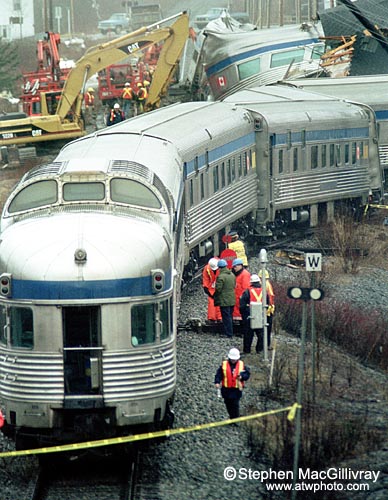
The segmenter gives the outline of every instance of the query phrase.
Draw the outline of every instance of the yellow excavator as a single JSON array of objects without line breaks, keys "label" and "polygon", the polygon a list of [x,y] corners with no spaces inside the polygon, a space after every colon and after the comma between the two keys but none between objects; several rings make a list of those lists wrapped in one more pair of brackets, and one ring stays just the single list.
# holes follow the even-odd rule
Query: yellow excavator
[{"label": "yellow excavator", "polygon": [[[149,26],[141,28],[114,40],[90,48],[69,73],[60,97],[57,108],[54,114],[49,114],[49,108],[45,93],[41,93],[41,116],[34,116],[6,120],[3,116],[0,120],[0,146],[36,144],[42,142],[60,140],[69,140],[85,135],[85,125],[81,110],[84,90],[87,81],[92,75],[101,70],[155,44],[164,42],[153,77],[145,107],[146,111],[159,107],[161,98],[166,93],[189,34],[189,19],[186,12],[182,12],[171,17]],[[169,26],[161,27],[171,21],[175,21]]]}]

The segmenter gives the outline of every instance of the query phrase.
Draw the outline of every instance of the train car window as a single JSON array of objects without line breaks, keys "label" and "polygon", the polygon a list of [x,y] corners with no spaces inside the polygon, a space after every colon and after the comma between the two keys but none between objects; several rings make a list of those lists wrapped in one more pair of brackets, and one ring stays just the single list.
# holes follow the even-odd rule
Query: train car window
[{"label": "train car window", "polygon": [[33,316],[31,308],[14,307],[10,307],[10,342],[12,347],[30,348],[31,350],[33,347]]},{"label": "train car window", "polygon": [[0,344],[6,345],[7,343],[7,326],[6,309],[4,306],[0,306]]},{"label": "train car window", "polygon": [[56,203],[58,199],[57,188],[57,183],[53,180],[47,180],[34,183],[27,186],[18,193],[16,195],[11,202],[8,208],[8,213],[13,213],[40,207]]},{"label": "train car window", "polygon": [[279,150],[278,159],[278,170],[279,174],[283,173],[284,165],[284,160],[283,162],[284,156],[284,154],[283,150]]},{"label": "train car window", "polygon": [[298,150],[299,149],[295,148],[293,150],[293,170],[295,173],[298,169]]},{"label": "train car window", "polygon": [[240,179],[242,176],[242,159],[240,154],[237,159],[238,163],[238,175]]},{"label": "train car window", "polygon": [[225,164],[226,163],[222,162],[221,167],[221,187],[224,188],[225,186]]},{"label": "train car window", "polygon": [[341,153],[341,146],[340,144],[336,144],[335,151],[335,162],[336,166],[340,166],[342,162]]},{"label": "train car window", "polygon": [[199,163],[198,160],[198,156],[195,156],[194,161],[194,166],[195,174],[198,175],[198,167]]},{"label": "train car window", "polygon": [[292,140],[291,131],[288,131],[287,134],[287,149],[291,149],[292,145]]},{"label": "train car window", "polygon": [[194,194],[193,179],[190,179],[189,184],[189,201],[190,207],[193,206],[194,202]]},{"label": "train car window", "polygon": [[232,158],[231,161],[231,172],[232,182],[234,182],[236,178],[236,169],[235,158]]},{"label": "train car window", "polygon": [[350,148],[349,144],[345,144],[345,164],[349,164],[350,156]]},{"label": "train car window", "polygon": [[291,50],[272,54],[270,66],[272,68],[288,65],[291,63],[295,63],[303,61],[304,55],[304,48],[299,48]]},{"label": "train car window", "polygon": [[327,163],[327,148],[326,144],[322,145],[321,146],[321,164],[322,168],[326,167]]},{"label": "train car window", "polygon": [[164,340],[168,338],[171,332],[171,322],[169,318],[169,313],[170,309],[169,307],[169,303],[167,300],[162,302],[159,305],[159,318],[161,331],[160,332],[160,340]]},{"label": "train car window", "polygon": [[247,152],[244,152],[243,159],[243,175],[246,176],[248,172],[248,167]]},{"label": "train car window", "polygon": [[132,205],[155,209],[159,209],[163,206],[158,198],[148,187],[141,183],[134,180],[129,179],[113,178],[110,183],[110,194],[112,201]]},{"label": "train car window", "polygon": [[365,158],[364,153],[364,144],[365,143],[361,142],[359,144],[359,157],[362,158],[360,159]]},{"label": "train car window", "polygon": [[311,169],[316,169],[318,166],[318,146],[316,145],[312,146],[311,147]]},{"label": "train car window", "polygon": [[202,172],[200,175],[200,195],[202,201],[205,197],[204,179],[204,175]]},{"label": "train car window", "polygon": [[229,185],[232,181],[231,164],[231,159],[228,159],[227,162],[227,182]]},{"label": "train car window", "polygon": [[306,130],[302,130],[301,133],[301,137],[302,147],[305,148],[306,146]]},{"label": "train car window", "polygon": [[330,144],[329,155],[329,161],[330,167],[333,167],[335,163],[335,148],[334,144]]},{"label": "train car window", "polygon": [[156,323],[155,304],[134,305],[131,310],[131,327],[132,345],[135,346],[155,343],[156,339]]},{"label": "train car window", "polygon": [[238,72],[239,80],[242,80],[249,77],[257,74],[260,73],[260,58],[258,58],[245,62],[237,66]]},{"label": "train car window", "polygon": [[219,169],[218,165],[216,165],[213,170],[213,192],[217,192],[219,188]]},{"label": "train car window", "polygon": [[357,162],[357,143],[353,142],[352,145],[352,163],[354,166]]},{"label": "train car window", "polygon": [[105,199],[105,187],[104,183],[100,182],[73,182],[69,183],[65,183],[63,186],[63,199],[66,201],[101,201]]},{"label": "train car window", "polygon": [[318,45],[313,47],[311,58],[314,60],[320,59],[323,54],[324,54],[325,50],[325,48],[323,44],[322,45]]}]

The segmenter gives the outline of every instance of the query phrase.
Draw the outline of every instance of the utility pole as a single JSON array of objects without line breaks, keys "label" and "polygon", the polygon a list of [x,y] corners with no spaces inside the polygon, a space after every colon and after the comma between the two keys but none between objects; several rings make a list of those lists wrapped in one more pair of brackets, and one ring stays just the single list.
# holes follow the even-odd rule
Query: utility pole
[{"label": "utility pole", "polygon": [[43,31],[47,32],[48,31],[53,31],[53,13],[52,0],[44,0],[43,5]]},{"label": "utility pole", "polygon": [[284,24],[284,0],[279,0],[279,26],[283,26]]},{"label": "utility pole", "polygon": [[75,27],[74,10],[74,0],[70,0],[70,9],[71,27],[71,35],[73,35],[75,31]]}]

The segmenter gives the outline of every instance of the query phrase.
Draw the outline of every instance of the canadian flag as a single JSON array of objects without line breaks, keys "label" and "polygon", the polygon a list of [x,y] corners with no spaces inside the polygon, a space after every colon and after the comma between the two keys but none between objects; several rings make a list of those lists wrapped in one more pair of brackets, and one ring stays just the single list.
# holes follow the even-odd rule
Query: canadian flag
[{"label": "canadian flag", "polygon": [[226,85],[226,78],[223,76],[219,76],[218,79],[218,86],[221,87],[225,87]]},{"label": "canadian flag", "polygon": [[0,409],[0,428],[4,425],[4,421],[5,421],[4,417]]}]

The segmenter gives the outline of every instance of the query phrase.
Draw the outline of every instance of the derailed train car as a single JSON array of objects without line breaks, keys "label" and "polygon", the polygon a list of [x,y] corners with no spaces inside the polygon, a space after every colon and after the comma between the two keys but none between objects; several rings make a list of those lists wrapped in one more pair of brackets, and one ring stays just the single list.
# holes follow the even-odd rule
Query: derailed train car
[{"label": "derailed train car", "polygon": [[176,384],[175,347],[176,326],[182,280],[194,273],[200,260],[219,253],[221,237],[231,226],[245,228],[252,238],[262,239],[286,233],[296,224],[317,225],[320,219],[331,219],[339,206],[361,207],[371,196],[380,197],[382,189],[374,113],[370,108],[285,87],[248,89],[217,103],[194,102],[170,106],[105,129],[64,146],[54,162],[26,173],[9,197],[2,213],[0,253],[0,391],[6,423],[2,431],[16,439],[17,448],[50,442],[75,441],[123,434],[143,426],[164,427],[171,423],[170,409]]}]

